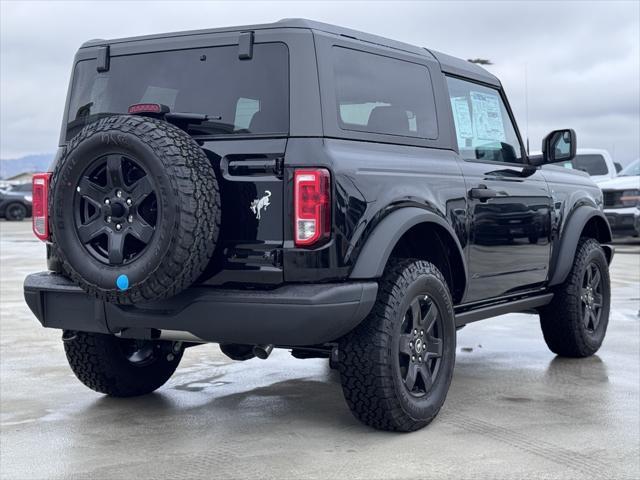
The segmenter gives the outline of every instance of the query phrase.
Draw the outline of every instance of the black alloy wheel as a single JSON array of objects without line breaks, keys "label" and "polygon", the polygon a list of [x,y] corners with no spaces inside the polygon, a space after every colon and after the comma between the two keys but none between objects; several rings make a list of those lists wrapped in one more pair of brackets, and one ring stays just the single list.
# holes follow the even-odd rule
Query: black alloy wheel
[{"label": "black alloy wheel", "polygon": [[76,195],[74,199],[74,218],[79,240],[93,257],[103,263],[111,265],[119,265],[133,261],[142,253],[153,238],[159,214],[154,182],[144,169],[136,162],[129,157],[118,154],[110,154],[98,158],[91,163],[81,177],[76,189]]},{"label": "black alloy wheel", "polygon": [[442,338],[442,321],[436,304],[426,295],[420,295],[412,301],[405,315],[401,329],[402,333],[399,338],[398,353],[401,375],[407,390],[414,396],[420,397],[426,395],[435,381],[438,374],[441,361],[443,345]]},{"label": "black alloy wheel", "polygon": [[587,266],[584,273],[582,281],[582,287],[580,299],[581,301],[581,311],[584,327],[591,333],[595,332],[599,326],[602,315],[603,301],[603,293],[602,276],[599,265],[592,261]]}]

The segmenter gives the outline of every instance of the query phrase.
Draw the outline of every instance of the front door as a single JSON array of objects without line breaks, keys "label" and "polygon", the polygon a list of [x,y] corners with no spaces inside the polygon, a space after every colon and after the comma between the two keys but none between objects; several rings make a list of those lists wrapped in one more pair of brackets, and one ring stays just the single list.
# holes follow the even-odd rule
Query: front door
[{"label": "front door", "polygon": [[469,281],[465,302],[471,302],[499,296],[534,287],[546,281],[548,275],[550,252],[551,199],[546,181],[539,171],[528,166],[520,140],[506,104],[499,90],[465,80],[451,77],[447,79],[459,151],[459,160],[464,175],[467,192],[468,245],[467,254]]}]

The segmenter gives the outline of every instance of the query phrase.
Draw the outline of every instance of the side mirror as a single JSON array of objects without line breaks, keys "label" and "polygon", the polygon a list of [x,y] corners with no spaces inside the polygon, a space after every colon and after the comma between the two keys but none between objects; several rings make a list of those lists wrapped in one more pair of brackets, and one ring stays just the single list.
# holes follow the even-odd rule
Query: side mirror
[{"label": "side mirror", "polygon": [[548,134],[543,141],[542,148],[543,162],[548,163],[567,162],[574,159],[576,155],[576,134],[574,130],[570,129],[564,129],[562,130],[555,130]]}]

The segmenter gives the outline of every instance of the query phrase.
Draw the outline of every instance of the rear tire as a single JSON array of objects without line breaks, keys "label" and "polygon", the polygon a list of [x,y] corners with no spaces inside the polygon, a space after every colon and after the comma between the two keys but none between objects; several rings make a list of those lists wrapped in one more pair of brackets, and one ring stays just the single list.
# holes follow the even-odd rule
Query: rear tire
[{"label": "rear tire", "polygon": [[5,210],[5,216],[6,220],[11,221],[22,221],[27,215],[27,210],[25,206],[20,203],[12,203],[7,206]]},{"label": "rear tire", "polygon": [[596,240],[589,238],[582,238],[578,244],[573,266],[565,282],[556,289],[552,303],[539,310],[541,326],[545,341],[551,351],[561,356],[578,358],[592,355],[600,348],[605,336],[609,318],[610,300],[610,280],[608,266],[604,251]]},{"label": "rear tire", "polygon": [[117,397],[128,397],[144,395],[154,391],[166,383],[176,369],[182,357],[184,349],[179,343],[164,341],[142,341],[118,338],[114,336],[96,333],[65,331],[63,335],[64,347],[69,364],[76,377],[86,386],[98,392]]},{"label": "rear tire", "polygon": [[339,345],[339,368],[344,396],[354,416],[364,423],[380,430],[413,431],[428,425],[437,414],[445,400],[451,381],[455,360],[456,333],[452,300],[444,278],[434,265],[424,260],[392,260],[380,283],[376,303],[368,316],[357,328],[342,339]]}]

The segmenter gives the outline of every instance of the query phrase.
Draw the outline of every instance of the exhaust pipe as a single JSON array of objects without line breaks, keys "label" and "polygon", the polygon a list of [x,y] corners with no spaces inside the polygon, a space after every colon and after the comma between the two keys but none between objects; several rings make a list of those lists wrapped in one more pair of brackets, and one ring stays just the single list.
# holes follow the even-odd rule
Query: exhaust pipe
[{"label": "exhaust pipe", "polygon": [[263,360],[266,360],[270,355],[273,350],[274,346],[273,344],[268,344],[266,345],[255,345],[253,348],[253,352],[256,357]]}]

